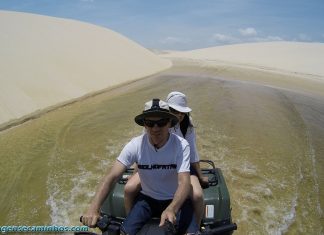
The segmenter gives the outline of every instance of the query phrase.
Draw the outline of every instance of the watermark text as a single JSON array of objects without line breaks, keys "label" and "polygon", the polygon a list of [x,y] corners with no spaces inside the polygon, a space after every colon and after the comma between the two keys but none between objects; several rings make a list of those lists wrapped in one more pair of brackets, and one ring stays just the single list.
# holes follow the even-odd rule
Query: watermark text
[{"label": "watermark text", "polygon": [[12,225],[14,226],[0,226],[0,232],[3,233],[27,233],[31,232],[36,233],[53,232],[57,233],[72,232],[85,232],[89,231],[89,227],[85,226],[57,226],[53,225],[47,226],[16,226]]}]

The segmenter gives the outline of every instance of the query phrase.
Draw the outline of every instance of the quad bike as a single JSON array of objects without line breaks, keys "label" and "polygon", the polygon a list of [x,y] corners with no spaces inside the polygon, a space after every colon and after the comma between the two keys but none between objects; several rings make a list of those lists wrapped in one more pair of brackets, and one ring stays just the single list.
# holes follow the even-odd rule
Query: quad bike
[{"label": "quad bike", "polygon": [[[215,167],[214,162],[207,160],[201,160],[199,164],[207,166],[205,167],[201,166],[201,168],[203,175],[208,177],[209,186],[203,190],[204,194],[205,212],[201,225],[201,235],[231,234],[237,229],[237,225],[232,222],[230,202],[230,198],[224,177],[220,169]],[[101,230],[102,235],[120,235],[120,227],[126,216],[124,206],[124,187],[129,176],[133,174],[134,169],[128,169],[123,175],[105,201],[101,209],[101,217],[97,223],[97,227]],[[164,227],[159,227],[160,218],[152,218],[149,222],[145,224],[141,230],[136,234],[141,235],[167,235],[176,234],[176,227],[171,222],[167,222]],[[86,232],[79,232],[74,235],[96,235],[96,233]]]}]

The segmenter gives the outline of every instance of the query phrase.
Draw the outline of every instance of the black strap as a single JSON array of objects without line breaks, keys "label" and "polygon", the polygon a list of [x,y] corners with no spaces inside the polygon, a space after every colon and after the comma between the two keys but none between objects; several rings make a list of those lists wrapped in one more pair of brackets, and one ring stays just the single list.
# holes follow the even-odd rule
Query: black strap
[{"label": "black strap", "polygon": [[151,109],[160,109],[159,103],[160,101],[161,100],[156,98],[154,99],[153,100]]}]

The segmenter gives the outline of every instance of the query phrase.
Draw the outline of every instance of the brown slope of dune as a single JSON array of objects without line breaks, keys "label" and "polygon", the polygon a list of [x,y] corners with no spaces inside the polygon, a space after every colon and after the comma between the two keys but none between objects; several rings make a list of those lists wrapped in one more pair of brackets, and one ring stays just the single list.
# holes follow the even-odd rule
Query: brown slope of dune
[{"label": "brown slope of dune", "polygon": [[17,12],[0,11],[0,85],[0,127],[8,123],[40,110],[72,100],[97,91],[157,73],[170,67],[172,62],[158,57],[148,50],[126,38],[108,29],[77,21]]}]

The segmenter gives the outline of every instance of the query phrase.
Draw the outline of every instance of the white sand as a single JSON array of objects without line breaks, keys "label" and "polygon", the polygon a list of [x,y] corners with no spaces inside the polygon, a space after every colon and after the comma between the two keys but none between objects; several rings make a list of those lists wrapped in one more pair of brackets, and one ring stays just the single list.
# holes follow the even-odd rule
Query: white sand
[{"label": "white sand", "polygon": [[0,11],[0,125],[32,113],[39,110],[107,88],[163,71],[171,66],[171,62],[161,58],[126,38],[110,30],[93,25],[72,20],[15,12]]},{"label": "white sand", "polygon": [[324,79],[324,43],[310,43],[288,42],[268,42],[266,43],[252,43],[221,46],[196,50],[183,52],[174,52],[167,54],[162,54],[161,57],[170,58],[184,58],[209,62],[210,65],[213,62],[220,64],[221,63],[227,63],[233,65],[258,69],[271,70],[275,72],[292,73],[298,75],[310,75],[316,78]]}]

